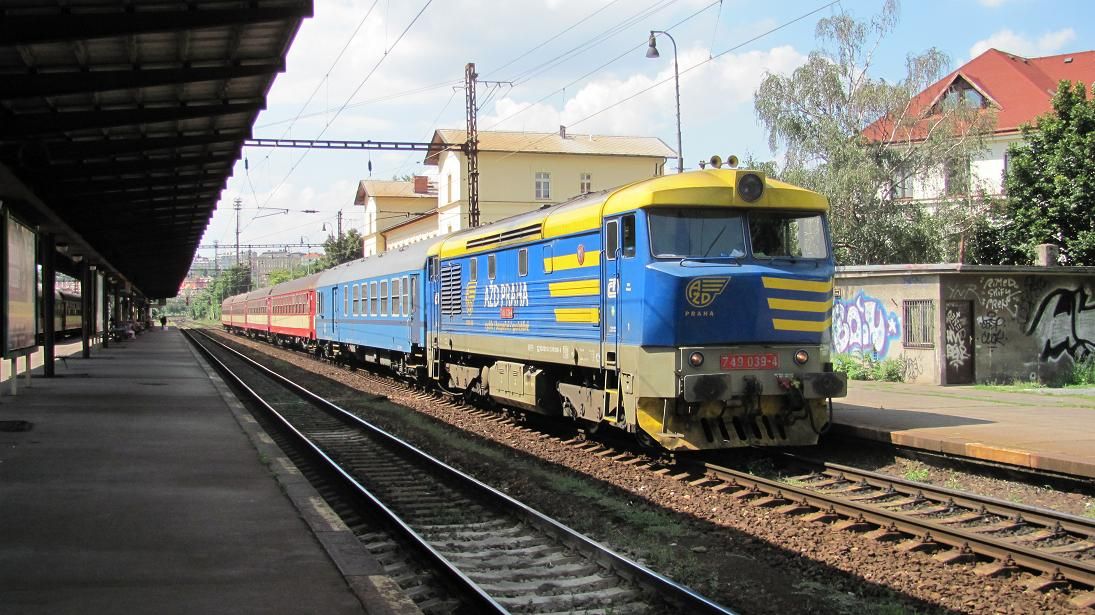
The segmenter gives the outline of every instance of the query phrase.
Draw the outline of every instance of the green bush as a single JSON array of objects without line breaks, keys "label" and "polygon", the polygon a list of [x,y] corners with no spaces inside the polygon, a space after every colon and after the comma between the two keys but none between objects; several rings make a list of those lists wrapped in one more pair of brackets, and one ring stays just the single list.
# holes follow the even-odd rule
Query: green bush
[{"label": "green bush", "polygon": [[1089,356],[1074,362],[1069,373],[1067,373],[1065,385],[1077,385],[1090,386],[1095,385],[1095,358]]},{"label": "green bush", "polygon": [[857,352],[848,354],[838,354],[833,357],[834,371],[845,372],[850,380],[866,380],[896,382],[903,382],[905,377],[905,364],[901,359],[891,358],[879,360],[871,353],[864,353]]}]

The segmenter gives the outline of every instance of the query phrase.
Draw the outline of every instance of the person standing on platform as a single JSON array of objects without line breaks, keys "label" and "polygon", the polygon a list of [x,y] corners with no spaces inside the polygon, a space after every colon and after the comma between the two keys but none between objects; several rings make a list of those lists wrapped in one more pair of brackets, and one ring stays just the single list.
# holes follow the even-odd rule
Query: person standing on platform
[{"label": "person standing on platform", "polygon": [[161,327],[162,330],[166,330],[167,317],[165,315],[161,315],[160,319]]}]

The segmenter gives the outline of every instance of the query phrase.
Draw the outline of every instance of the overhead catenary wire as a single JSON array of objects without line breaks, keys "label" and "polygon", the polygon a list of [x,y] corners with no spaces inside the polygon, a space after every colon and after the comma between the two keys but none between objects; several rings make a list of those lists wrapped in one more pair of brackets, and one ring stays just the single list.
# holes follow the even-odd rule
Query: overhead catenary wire
[{"label": "overhead catenary wire", "polygon": [[[698,63],[679,71],[679,75],[683,75],[769,35],[790,26],[819,12],[840,3],[842,0],[833,0],[793,19],[783,23],[727,49]],[[570,122],[571,126],[578,125],[650,91],[659,86],[674,80],[675,76],[670,76],[600,109],[584,117]],[[553,132],[532,140],[524,148],[533,146],[555,136]],[[507,153],[498,160],[503,160],[516,154],[530,151],[527,149],[519,149]],[[704,10],[713,5],[708,5]]]},{"label": "overhead catenary wire", "polygon": [[[420,18],[427,8],[432,4],[433,0],[427,0],[415,16],[402,31],[389,48],[385,50],[382,56],[366,74],[320,132],[314,139],[321,138],[373,75],[408,32]],[[285,176],[269,194],[264,204],[269,202],[276,194],[304,159],[311,152],[310,147],[294,162]]]}]

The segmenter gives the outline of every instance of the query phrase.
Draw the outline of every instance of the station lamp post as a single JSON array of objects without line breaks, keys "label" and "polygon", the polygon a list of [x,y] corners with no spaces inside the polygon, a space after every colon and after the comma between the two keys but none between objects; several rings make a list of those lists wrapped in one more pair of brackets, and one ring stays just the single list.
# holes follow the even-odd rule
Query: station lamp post
[{"label": "station lamp post", "polygon": [[648,47],[646,54],[646,58],[659,58],[660,55],[656,46],[656,35],[664,35],[671,41],[674,51],[674,71],[676,94],[677,145],[678,161],[678,173],[683,173],[683,155],[681,139],[681,115],[679,81],[679,73],[677,55],[677,47],[674,39],[668,32],[662,31],[650,31]]}]

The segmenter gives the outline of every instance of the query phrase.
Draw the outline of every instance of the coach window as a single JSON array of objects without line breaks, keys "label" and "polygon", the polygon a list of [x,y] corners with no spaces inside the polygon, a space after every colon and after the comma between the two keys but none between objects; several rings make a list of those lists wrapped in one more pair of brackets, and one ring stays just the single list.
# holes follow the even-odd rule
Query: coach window
[{"label": "coach window", "polygon": [[370,307],[369,311],[370,315],[375,316],[378,314],[378,301],[377,282],[374,281],[370,283]]},{"label": "coach window", "polygon": [[632,215],[623,216],[621,229],[622,233],[622,256],[628,258],[635,256],[636,248],[635,217],[632,213]]},{"label": "coach window", "polygon": [[361,285],[356,283],[353,287],[353,315],[357,316],[361,314],[360,307],[360,297]]},{"label": "coach window", "polygon": [[496,276],[496,255],[491,253],[488,257],[488,276],[489,280],[493,281]]},{"label": "coach window", "polygon": [[477,282],[477,257],[471,257],[469,267],[469,282]]},{"label": "coach window", "polygon": [[410,280],[409,276],[403,276],[403,315],[410,315],[411,311],[410,294]]},{"label": "coach window", "polygon": [[380,304],[380,315],[385,316],[388,314],[388,284],[387,280],[380,281],[380,296],[379,300]]},{"label": "coach window", "polygon": [[606,223],[605,238],[605,258],[608,260],[615,260],[618,247],[618,221],[613,220]]},{"label": "coach window", "polygon": [[402,311],[402,296],[401,281],[398,277],[391,280],[392,298],[392,307],[391,314],[394,316],[399,316]]},{"label": "coach window", "polygon": [[518,274],[522,277],[527,276],[528,272],[528,248],[523,248],[519,250],[518,257]]},{"label": "coach window", "polygon": [[343,292],[344,301],[343,304],[343,315],[345,316],[349,314],[349,306],[350,296],[349,289],[348,285],[344,285]]}]

